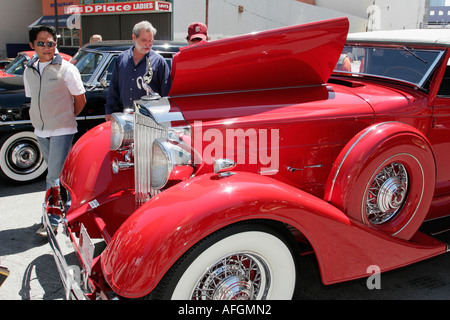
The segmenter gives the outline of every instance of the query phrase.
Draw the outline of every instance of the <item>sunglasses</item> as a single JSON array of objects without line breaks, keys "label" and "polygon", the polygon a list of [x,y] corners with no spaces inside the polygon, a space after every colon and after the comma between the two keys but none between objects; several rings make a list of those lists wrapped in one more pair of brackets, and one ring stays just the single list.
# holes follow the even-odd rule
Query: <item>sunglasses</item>
[{"label": "sunglasses", "polygon": [[50,48],[56,46],[56,42],[48,42],[46,43],[42,41],[37,41],[36,44],[36,46],[43,47],[47,46],[48,47]]}]

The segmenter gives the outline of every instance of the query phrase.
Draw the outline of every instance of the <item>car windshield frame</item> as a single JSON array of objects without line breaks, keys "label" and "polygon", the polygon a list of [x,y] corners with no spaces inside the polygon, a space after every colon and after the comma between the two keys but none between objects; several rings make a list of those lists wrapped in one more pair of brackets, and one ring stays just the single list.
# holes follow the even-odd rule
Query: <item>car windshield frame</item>
[{"label": "car windshield frame", "polygon": [[84,50],[79,50],[76,54],[72,59],[72,63],[76,66],[80,73],[83,83],[89,83],[93,76],[97,71],[99,66],[104,62],[105,56],[103,53],[94,51]]},{"label": "car windshield frame", "polygon": [[8,64],[5,67],[2,71],[5,73],[18,76],[23,75],[26,63],[28,62],[28,60],[26,56],[22,54],[20,54],[15,58]]},{"label": "car windshield frame", "polygon": [[[355,77],[373,77],[399,81],[424,89],[430,77],[445,54],[445,50],[438,49],[416,48],[408,46],[380,46],[353,44],[347,44],[344,48],[338,62],[333,71],[334,74],[345,75],[349,75]],[[351,65],[351,70],[348,69]]]}]

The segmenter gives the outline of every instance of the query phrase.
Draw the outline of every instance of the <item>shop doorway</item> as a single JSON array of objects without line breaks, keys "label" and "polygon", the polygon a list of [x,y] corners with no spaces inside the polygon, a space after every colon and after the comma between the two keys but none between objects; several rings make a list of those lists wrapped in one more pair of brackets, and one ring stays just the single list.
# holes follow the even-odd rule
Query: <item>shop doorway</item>
[{"label": "shop doorway", "polygon": [[98,34],[102,35],[103,40],[131,40],[132,29],[135,24],[141,21],[146,20],[152,23],[152,24],[157,30],[156,40],[171,40],[172,36],[172,32],[171,13],[146,13],[142,14],[105,15],[88,15],[82,16],[81,24],[82,36],[82,44],[85,45],[93,34]]}]

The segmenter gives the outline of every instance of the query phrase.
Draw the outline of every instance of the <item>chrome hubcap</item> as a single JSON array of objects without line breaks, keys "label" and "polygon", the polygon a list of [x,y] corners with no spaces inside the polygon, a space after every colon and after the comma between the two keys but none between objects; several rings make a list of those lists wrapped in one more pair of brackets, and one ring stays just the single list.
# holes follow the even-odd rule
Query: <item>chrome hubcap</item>
[{"label": "chrome hubcap", "polygon": [[196,285],[191,296],[192,300],[248,300],[263,299],[267,296],[267,291],[270,285],[270,274],[268,266],[263,258],[253,253],[237,253],[223,258],[207,269]]},{"label": "chrome hubcap", "polygon": [[24,169],[28,168],[33,165],[36,161],[38,157],[38,156],[35,149],[31,146],[27,144],[19,144],[12,150],[11,155],[11,160],[13,164],[19,168]]},{"label": "chrome hubcap", "polygon": [[407,197],[408,189],[408,175],[404,166],[399,163],[392,163],[381,170],[372,182],[370,186],[366,201],[367,217],[370,223],[377,225],[382,224],[392,219],[401,209]]},{"label": "chrome hubcap", "polygon": [[41,166],[43,162],[43,158],[40,152],[38,147],[37,142],[32,139],[21,139],[9,145],[6,151],[5,158],[8,169],[13,172],[20,175],[29,174],[34,172]]}]

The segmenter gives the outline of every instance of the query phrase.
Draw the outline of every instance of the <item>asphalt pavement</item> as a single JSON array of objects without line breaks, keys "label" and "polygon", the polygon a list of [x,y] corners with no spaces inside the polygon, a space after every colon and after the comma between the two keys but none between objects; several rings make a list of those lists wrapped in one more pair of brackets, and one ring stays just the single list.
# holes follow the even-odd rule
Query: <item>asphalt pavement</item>
[{"label": "asphalt pavement", "polygon": [[42,209],[42,205],[45,195],[45,180],[21,186],[12,186],[0,180],[0,210],[1,214],[0,227],[0,265],[9,268],[10,274],[0,289],[0,300],[45,300],[64,299],[65,296],[47,239],[34,235],[40,224]]},{"label": "asphalt pavement", "polygon": [[[10,270],[10,275],[0,289],[0,300],[63,300],[65,296],[49,245],[46,240],[35,235],[40,222],[45,191],[45,181],[38,181],[30,184],[18,186],[9,185],[0,180],[0,264]],[[335,285],[325,286],[321,284],[316,262],[313,256],[308,256],[303,259],[300,299],[325,300],[450,300],[450,253],[382,274],[379,279],[379,288],[368,289],[368,279],[362,279]],[[76,261],[69,244],[62,239],[61,247],[69,261]],[[60,233],[57,237],[65,237]]]}]

